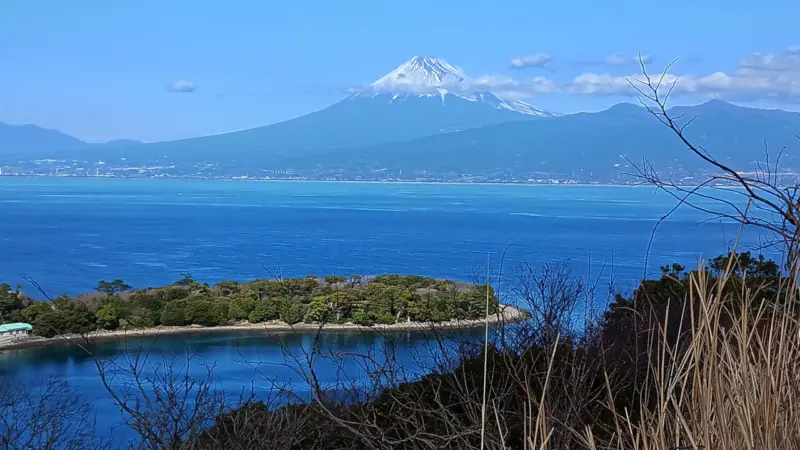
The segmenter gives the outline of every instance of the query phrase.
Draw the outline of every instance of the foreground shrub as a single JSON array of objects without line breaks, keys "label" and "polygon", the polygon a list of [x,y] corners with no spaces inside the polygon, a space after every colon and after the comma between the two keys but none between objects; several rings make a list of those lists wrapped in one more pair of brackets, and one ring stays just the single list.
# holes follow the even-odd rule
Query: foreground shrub
[{"label": "foreground shrub", "polygon": [[[248,407],[220,417],[215,427],[197,441],[215,448],[213,442],[224,442],[224,448],[245,448],[245,442],[261,442],[262,448],[278,448],[265,443],[271,435],[285,444],[279,448],[415,449],[576,449],[800,449],[800,412],[793,406],[800,391],[800,333],[794,277],[749,276],[746,271],[701,269],[681,275],[646,284],[633,295],[651,295],[649,300],[617,298],[612,313],[582,332],[562,326],[553,341],[540,324],[501,328],[492,333],[494,345],[484,348],[465,343],[441,355],[432,373],[421,378],[403,380],[395,370],[393,387],[387,378],[351,384],[341,380],[335,387],[320,384],[313,367],[306,368],[306,379],[314,399],[291,407],[265,408]],[[581,293],[572,286],[563,290],[552,289],[550,298],[535,296],[540,311],[553,311],[563,292]],[[362,360],[366,373],[386,373],[391,367],[374,355]],[[326,394],[338,388],[337,392],[352,392],[357,402]],[[604,344],[615,335],[626,344],[609,349]],[[293,425],[306,430],[300,435],[287,432]],[[447,347],[439,336],[437,345]],[[360,310],[353,317],[364,318]]]},{"label": "foreground shrub", "polygon": [[[137,358],[125,358],[106,365],[96,359],[103,380],[131,379],[135,397],[125,397],[113,383],[105,384],[130,426],[139,433],[143,448],[208,449],[554,449],[800,449],[800,413],[794,405],[800,393],[800,329],[796,276],[784,277],[756,258],[740,265],[739,254],[694,271],[671,265],[659,279],[646,281],[629,298],[617,297],[606,315],[575,324],[575,310],[591,297],[590,291],[564,269],[549,265],[540,270],[520,269],[518,294],[531,313],[530,321],[489,328],[489,340],[461,339],[433,326],[419,351],[433,359],[424,372],[410,372],[394,357],[392,335],[387,334],[374,349],[329,352],[318,343],[288,359],[299,378],[286,388],[275,384],[270,391],[278,400],[246,398],[232,406],[211,380],[199,381],[175,361],[155,365]],[[346,294],[308,298],[308,303],[283,297],[271,304],[258,299],[251,315],[262,305],[272,304],[281,318],[291,323],[303,321],[318,307],[331,314],[347,310],[351,320],[367,324],[379,319],[389,322],[397,316],[365,310]],[[202,288],[190,296],[164,305],[162,319],[167,323],[186,322],[186,314],[226,315],[231,309],[216,308]],[[38,307],[27,312],[57,322],[67,316],[63,311]],[[429,308],[432,303],[411,300],[408,307]],[[434,296],[415,298],[438,302],[446,286]],[[142,364],[155,368],[155,375],[142,375]],[[132,368],[118,372],[119,361],[128,361]],[[353,362],[359,366],[360,377],[350,377]],[[69,301],[61,300],[64,311],[70,311]],[[336,310],[323,300],[335,300]]]}]

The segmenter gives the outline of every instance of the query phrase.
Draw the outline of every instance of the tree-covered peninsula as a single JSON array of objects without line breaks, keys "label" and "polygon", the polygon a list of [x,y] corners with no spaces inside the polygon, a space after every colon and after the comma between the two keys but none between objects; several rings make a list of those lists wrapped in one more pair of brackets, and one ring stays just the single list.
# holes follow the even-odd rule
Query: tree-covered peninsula
[{"label": "tree-covered peninsula", "polygon": [[489,315],[498,311],[498,300],[490,286],[462,283],[418,276],[384,275],[374,277],[342,276],[314,277],[272,280],[258,280],[249,282],[223,281],[213,286],[201,284],[186,273],[182,279],[168,286],[136,290],[121,280],[99,281],[96,293],[72,297],[65,295],[46,301],[34,300],[6,284],[0,285],[0,322],[27,322],[33,325],[33,333],[43,337],[53,337],[63,334],[81,334],[99,330],[139,329],[160,326],[181,326],[196,325],[210,327],[243,323],[327,324],[386,325],[402,322],[440,322],[454,320],[480,319],[486,316],[487,288],[489,299]]}]

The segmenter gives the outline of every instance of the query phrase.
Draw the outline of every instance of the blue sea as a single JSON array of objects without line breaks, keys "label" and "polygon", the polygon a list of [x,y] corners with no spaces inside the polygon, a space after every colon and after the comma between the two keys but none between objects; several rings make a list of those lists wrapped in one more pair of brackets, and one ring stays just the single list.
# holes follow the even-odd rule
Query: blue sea
[{"label": "blue sea", "polygon": [[[501,267],[509,275],[521,261],[536,265],[554,261],[570,263],[575,274],[615,285],[617,290],[630,291],[643,275],[657,273],[660,265],[678,262],[692,267],[700,257],[724,253],[739,231],[736,223],[723,223],[687,206],[680,208],[656,227],[660,218],[676,207],[676,198],[647,187],[564,186],[154,180],[0,177],[0,281],[23,285],[23,291],[36,295],[26,278],[33,279],[50,294],[91,292],[98,280],[120,278],[137,288],[168,284],[186,273],[203,282],[312,275],[374,275],[388,273],[415,274],[469,281],[483,277],[488,262],[495,274]],[[189,350],[202,362],[216,364],[215,379],[230,392],[238,392],[264,373],[293,382],[292,370],[284,366],[281,346],[297,350],[311,345],[311,335],[214,335],[161,338],[147,345],[151,354],[179,356]],[[94,364],[80,350],[64,348],[10,352],[0,355],[0,379],[32,383],[59,375],[90,400],[98,413],[101,434],[121,419],[99,385]],[[339,352],[377,345],[382,338],[344,333],[325,335],[325,344]],[[412,333],[399,336],[401,354],[426,337]],[[744,232],[742,246],[758,244],[758,233]],[[123,350],[108,344],[101,351],[106,355],[122,354]],[[269,389],[265,382],[255,384],[256,391]],[[256,370],[249,361],[267,362]]]},{"label": "blue sea", "polygon": [[722,254],[736,235],[738,226],[709,220],[705,213],[682,207],[656,229],[649,253],[649,268],[643,265],[656,222],[678,203],[674,198],[646,187],[561,186],[217,181],[50,178],[33,179],[0,177],[0,279],[31,289],[23,280],[30,276],[51,294],[91,292],[100,279],[120,278],[138,288],[167,284],[190,272],[196,279],[213,284],[222,280],[245,280],[275,276],[403,273],[468,280],[485,271],[488,253],[491,265],[497,268],[505,251],[507,265],[524,261],[534,264],[557,260],[569,260],[578,271],[613,271],[617,284],[629,286],[646,273],[653,273],[662,264],[676,262],[694,264],[698,257]]}]

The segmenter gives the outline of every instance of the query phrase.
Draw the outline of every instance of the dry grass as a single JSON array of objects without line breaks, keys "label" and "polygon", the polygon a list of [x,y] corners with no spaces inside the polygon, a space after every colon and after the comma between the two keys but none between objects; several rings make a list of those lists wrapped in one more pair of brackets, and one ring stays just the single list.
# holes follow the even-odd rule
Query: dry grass
[{"label": "dry grass", "polygon": [[[309,359],[307,384],[315,391],[315,400],[307,404],[275,410],[242,408],[219,428],[173,448],[222,449],[250,448],[279,449],[390,449],[659,450],[800,449],[800,412],[795,400],[800,397],[800,331],[797,276],[781,278],[778,289],[770,279],[744,280],[733,272],[734,259],[721,274],[712,274],[702,266],[689,276],[686,298],[673,298],[663,311],[663,301],[650,315],[631,312],[643,320],[630,331],[628,321],[610,331],[612,337],[631,331],[634,341],[620,339],[625,350],[616,354],[605,347],[605,336],[578,333],[565,327],[559,317],[573,313],[574,289],[534,290],[530,302],[554,302],[565,307],[542,308],[544,320],[528,323],[533,342],[513,340],[499,351],[486,343],[479,358],[454,350],[462,366],[396,387],[385,385],[383,377],[392,370],[379,358],[363,355],[368,372],[384,374],[375,378],[373,386],[358,388],[371,400],[351,406],[326,397]],[[551,333],[541,327],[554,326],[559,332]],[[567,273],[554,278],[562,281]],[[488,343],[488,328],[483,330]]]},{"label": "dry grass", "polygon": [[[796,401],[800,396],[800,301],[795,276],[782,278],[778,288],[767,278],[748,280],[733,274],[734,260],[721,275],[701,268],[681,282],[680,298],[671,299],[664,312],[665,295],[651,314],[624,310],[642,321],[635,326],[624,320],[597,334],[564,327],[581,290],[560,282],[570,275],[556,271],[554,277],[543,276],[541,286],[560,286],[565,288],[529,290],[528,300],[550,306],[533,310],[534,320],[514,325],[515,333],[505,333],[502,327],[495,329],[491,346],[485,327],[483,353],[473,353],[473,347],[449,349],[441,334],[430,344],[459,364],[454,370],[449,363],[422,379],[404,379],[390,353],[353,354],[372,377],[358,384],[343,376],[337,382],[342,391],[359,393],[360,404],[327,396],[314,368],[316,359],[326,357],[324,352],[303,354],[297,369],[313,393],[314,400],[283,408],[248,403],[221,418],[214,402],[196,407],[198,420],[189,440],[174,439],[175,433],[151,448],[202,449],[381,449],[437,450],[442,449],[606,450],[773,449],[800,450],[800,415]],[[145,443],[164,436],[165,425],[184,425],[189,402],[170,402],[180,395],[170,394],[152,410],[139,404],[127,412]],[[181,377],[160,377],[158,393],[178,391],[187,398],[208,391],[210,384],[187,385]],[[341,353],[331,353],[328,361],[341,364],[345,364]],[[201,426],[216,418],[216,426],[198,431]],[[620,349],[609,349],[608,341],[621,343]]]},{"label": "dry grass", "polygon": [[[611,438],[598,439],[596,430],[570,428],[569,424],[562,424],[577,437],[575,442],[586,449],[651,450],[704,449],[724,450],[755,449],[800,449],[800,325],[798,318],[797,276],[785,278],[783,289],[777,300],[764,301],[761,287],[743,287],[734,295],[725,294],[726,283],[732,282],[730,274],[723,274],[713,282],[708,271],[701,270],[692,275],[690,293],[686,301],[675,302],[671,307],[685,308],[682,323],[677,324],[683,332],[680,339],[667,339],[668,323],[663,323],[652,328],[649,349],[651,363],[640,389],[644,399],[638,415],[628,410],[615,412]],[[549,441],[554,429],[560,427],[544,397],[530,400],[526,449],[561,449]],[[610,411],[614,411],[615,391],[607,381],[607,402]]]}]

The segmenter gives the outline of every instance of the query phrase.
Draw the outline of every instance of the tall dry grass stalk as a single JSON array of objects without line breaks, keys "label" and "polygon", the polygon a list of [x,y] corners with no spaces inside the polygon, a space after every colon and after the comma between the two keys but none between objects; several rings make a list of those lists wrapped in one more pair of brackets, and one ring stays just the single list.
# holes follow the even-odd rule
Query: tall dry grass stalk
[{"label": "tall dry grass stalk", "polygon": [[[747,449],[800,449],[800,324],[798,320],[797,276],[783,278],[777,300],[765,300],[764,285],[747,287],[747,283],[732,278],[730,264],[728,270],[715,280],[703,269],[691,275],[691,288],[687,301],[673,303],[670,307],[684,308],[681,338],[669,342],[666,323],[658,324],[652,331],[650,351],[651,364],[641,392],[652,392],[650,405],[641,404],[640,420],[633,421],[629,411],[617,414],[615,435],[609,442],[598,442],[589,429],[578,431],[586,448],[659,450],[694,449],[734,450]],[[609,387],[608,402],[613,405],[614,393]],[[731,295],[730,286],[737,286],[737,295]]]}]

